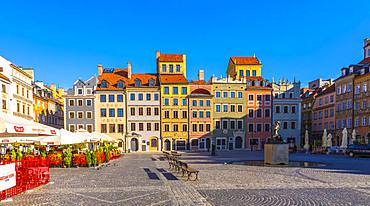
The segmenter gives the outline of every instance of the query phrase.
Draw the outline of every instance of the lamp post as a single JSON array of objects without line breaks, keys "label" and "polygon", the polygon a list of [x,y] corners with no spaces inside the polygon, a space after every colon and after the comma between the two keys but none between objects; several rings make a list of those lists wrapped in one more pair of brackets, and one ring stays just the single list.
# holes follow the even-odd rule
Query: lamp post
[{"label": "lamp post", "polygon": [[50,150],[50,146],[51,145],[47,144],[45,150],[46,148],[47,155]]},{"label": "lamp post", "polygon": [[3,143],[0,147],[1,161],[2,163],[3,161],[3,157],[6,153],[7,148],[6,147]]}]

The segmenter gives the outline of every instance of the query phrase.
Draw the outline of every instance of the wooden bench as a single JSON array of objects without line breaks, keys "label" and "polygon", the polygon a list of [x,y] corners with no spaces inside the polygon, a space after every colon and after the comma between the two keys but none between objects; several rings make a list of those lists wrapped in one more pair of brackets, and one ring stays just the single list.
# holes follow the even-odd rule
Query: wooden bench
[{"label": "wooden bench", "polygon": [[195,179],[192,179],[195,180],[193,181],[198,180],[198,176],[199,170],[197,170],[193,168],[189,167],[187,163],[182,162],[181,165],[182,173],[184,177],[184,174],[187,174],[187,178],[188,176],[187,180],[192,180],[191,179],[190,179],[192,174],[195,174]]},{"label": "wooden bench", "polygon": [[199,170],[189,167],[190,166],[186,163],[180,160],[178,160],[178,156],[173,155],[171,151],[171,154],[167,152],[163,152],[165,156],[168,161],[170,170],[175,170],[176,173],[178,173],[182,172],[182,176],[185,176],[186,173],[187,177],[187,180],[191,180],[191,177],[194,173],[195,175],[195,179],[193,179],[194,181],[199,179],[198,178]]}]

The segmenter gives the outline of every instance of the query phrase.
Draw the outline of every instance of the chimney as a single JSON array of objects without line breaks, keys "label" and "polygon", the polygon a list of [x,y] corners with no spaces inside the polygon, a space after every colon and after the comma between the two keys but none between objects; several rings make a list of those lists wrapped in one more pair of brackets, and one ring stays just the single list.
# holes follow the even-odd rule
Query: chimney
[{"label": "chimney", "polygon": [[211,83],[214,83],[216,80],[216,78],[214,74],[213,74],[211,78]]},{"label": "chimney", "polygon": [[203,81],[204,81],[204,70],[202,69],[201,68],[198,72],[198,80]]},{"label": "chimney", "polygon": [[132,68],[131,61],[128,61],[127,65],[128,63],[127,68],[127,76],[130,80],[131,78],[132,72],[131,68],[132,70],[131,66]]},{"label": "chimney", "polygon": [[56,84],[50,84],[50,89],[56,91]]},{"label": "chimney", "polygon": [[102,64],[98,64],[98,75],[102,75],[103,71],[103,67]]},{"label": "chimney", "polygon": [[160,55],[160,51],[158,49],[156,52],[156,59],[158,59]]}]

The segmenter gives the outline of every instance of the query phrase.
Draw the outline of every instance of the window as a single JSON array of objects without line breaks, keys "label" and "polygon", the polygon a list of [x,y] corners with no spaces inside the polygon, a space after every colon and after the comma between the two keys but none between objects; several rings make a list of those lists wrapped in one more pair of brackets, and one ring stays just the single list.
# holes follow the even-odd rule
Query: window
[{"label": "window", "polygon": [[176,72],[180,72],[180,65],[178,63],[176,66]]},{"label": "window", "polygon": [[257,95],[257,101],[262,101],[262,95]]},{"label": "window", "polygon": [[75,125],[70,124],[69,127],[69,131],[74,132],[75,132]]},{"label": "window", "polygon": [[164,99],[164,104],[165,106],[169,106],[169,99],[167,98]]},{"label": "window", "polygon": [[151,123],[147,123],[146,128],[147,131],[151,131]]},{"label": "window", "polygon": [[187,94],[187,87],[182,87],[182,94]]},{"label": "window", "polygon": [[242,120],[238,120],[237,123],[237,128],[238,130],[242,130],[243,128],[243,121]]},{"label": "window", "polygon": [[365,115],[362,119],[362,126],[366,126],[366,121],[367,119]]},{"label": "window", "polygon": [[152,111],[150,107],[147,107],[146,110],[146,114],[147,116],[151,116],[151,111]]},{"label": "window", "polygon": [[246,70],[246,76],[250,76],[250,70]]},{"label": "window", "polygon": [[141,87],[142,83],[141,85],[141,80],[139,79],[135,79],[135,84],[134,82],[136,88],[137,87]]},{"label": "window", "polygon": [[206,111],[206,118],[210,118],[211,114],[210,111]]},{"label": "window", "polygon": [[187,111],[182,111],[182,117],[183,119],[187,118]]},{"label": "window", "polygon": [[2,85],[2,93],[6,93],[5,94],[7,93],[6,88],[6,87],[3,83]]},{"label": "window", "polygon": [[83,117],[83,112],[77,112],[78,119],[82,119]]},{"label": "window", "polygon": [[243,98],[243,93],[242,92],[238,92],[238,98],[241,98],[239,99]]},{"label": "window", "polygon": [[173,64],[170,64],[169,67],[169,72],[172,73],[173,73]]},{"label": "window", "polygon": [[228,106],[229,105],[225,104],[223,106],[223,112],[228,112]]},{"label": "window", "polygon": [[187,104],[187,99],[183,98],[182,101],[182,106],[186,106]]},{"label": "window", "polygon": [[215,121],[215,127],[216,129],[220,129],[221,128],[220,125],[220,121]]},{"label": "window", "polygon": [[228,121],[227,120],[223,120],[222,123],[222,125],[223,129],[227,129],[228,127]]},{"label": "window", "polygon": [[75,112],[69,112],[69,117],[70,119],[74,119],[75,117]]},{"label": "window", "polygon": [[118,81],[117,84],[117,88],[124,88],[124,84],[123,81]]},{"label": "window", "polygon": [[174,132],[178,132],[179,131],[178,128],[178,124],[174,124],[173,126],[173,130]]},{"label": "window", "polygon": [[164,87],[164,94],[169,94],[169,87]]},{"label": "window", "polygon": [[253,101],[254,99],[254,95],[249,95],[248,99],[250,100],[248,101]]},{"label": "window", "polygon": [[216,112],[221,112],[221,106],[219,105],[215,105],[216,110],[215,108]]},{"label": "window", "polygon": [[88,112],[90,111],[86,112],[86,116],[88,119],[92,119],[92,112]]},{"label": "window", "polygon": [[276,106],[275,109],[275,113],[280,113],[280,106]]},{"label": "window", "polygon": [[262,124],[256,124],[256,128],[257,132],[261,132],[262,130]]},{"label": "window", "polygon": [[288,106],[284,106],[284,113],[288,113],[289,111],[289,107]]},{"label": "window", "polygon": [[105,117],[108,115],[106,113],[106,109],[104,108],[102,108],[100,114],[101,117]]},{"label": "window", "polygon": [[130,95],[130,99],[131,101],[135,100],[135,93],[131,93]]},{"label": "window", "polygon": [[183,124],[182,126],[182,130],[183,132],[187,132],[188,130],[187,124]]},{"label": "window", "polygon": [[233,121],[232,119],[230,122],[230,129],[233,129],[234,130],[236,126],[235,123],[234,119]]},{"label": "window", "polygon": [[199,106],[203,107],[204,105],[204,101],[203,100],[199,100]]},{"label": "window", "polygon": [[122,124],[118,124],[118,133],[123,133],[124,131],[124,125]]},{"label": "window", "polygon": [[270,116],[270,109],[265,109],[264,113],[264,117],[267,118],[271,117]]},{"label": "window", "polygon": [[192,112],[192,117],[195,118],[197,118],[197,112],[195,111]]},{"label": "window", "polygon": [[270,124],[265,124],[264,132],[265,131],[266,132],[270,132]]},{"label": "window", "polygon": [[91,133],[93,131],[92,126],[93,125],[86,125],[87,129],[87,131]]},{"label": "window", "polygon": [[100,102],[106,102],[106,95],[100,95]]},{"label": "window", "polygon": [[220,98],[221,96],[221,92],[217,91],[216,93],[215,91],[215,96],[216,98]]},{"label": "window", "polygon": [[108,86],[108,84],[104,79],[101,83],[101,88],[107,88]]},{"label": "window", "polygon": [[83,100],[79,99],[78,102],[78,106],[83,106]]},{"label": "window", "polygon": [[176,118],[177,120],[178,116],[178,111],[173,111],[173,118]]},{"label": "window", "polygon": [[296,123],[297,122],[293,121],[291,123],[291,129],[296,129]]},{"label": "window", "polygon": [[257,109],[256,112],[256,116],[257,118],[261,118],[262,116],[262,109]]},{"label": "window", "polygon": [[170,117],[169,112],[170,111],[165,111],[164,114],[164,118],[168,118],[166,119],[170,118],[169,115]]},{"label": "window", "polygon": [[115,124],[109,124],[109,132],[111,133],[115,133]]},{"label": "window", "polygon": [[155,127],[155,131],[159,131],[159,123],[155,123],[154,125]]},{"label": "window", "polygon": [[136,131],[136,123],[131,123],[131,131]]},{"label": "window", "polygon": [[230,112],[235,112],[235,105],[230,105]]},{"label": "window", "polygon": [[144,129],[144,124],[143,123],[139,123],[139,131],[143,131]]},{"label": "window", "polygon": [[155,107],[157,108],[154,108],[154,115],[157,115],[155,116],[159,115],[159,108]]},{"label": "window", "polygon": [[206,106],[209,107],[210,107],[210,100],[206,100]]},{"label": "window", "polygon": [[204,111],[199,111],[199,118],[204,118]]},{"label": "window", "polygon": [[176,106],[178,105],[178,100],[179,99],[175,98],[173,100],[173,105]]},{"label": "window", "polygon": [[230,92],[230,98],[235,98],[235,92]]},{"label": "window", "polygon": [[192,124],[192,130],[193,132],[197,132],[197,124]]},{"label": "window", "polygon": [[69,102],[69,106],[74,106],[75,100],[74,99],[70,99]]},{"label": "window", "polygon": [[254,125],[253,124],[249,124],[248,127],[248,131],[250,132],[254,132]]},{"label": "window", "polygon": [[109,111],[109,117],[115,117],[115,109],[114,108],[110,108]]},{"label": "window", "polygon": [[172,91],[173,90],[172,94],[173,93],[175,95],[179,94],[178,93],[178,87],[173,87]]},{"label": "window", "polygon": [[252,76],[257,76],[256,71],[257,70],[252,70]]},{"label": "window", "polygon": [[254,116],[254,110],[253,109],[249,109],[248,112],[248,116],[249,118],[253,118]]},{"label": "window", "polygon": [[265,101],[269,102],[271,98],[271,95],[265,95]]},{"label": "window", "polygon": [[138,95],[138,99],[139,101],[143,101],[143,93],[139,93]]},{"label": "window", "polygon": [[164,64],[162,64],[162,72],[166,72],[166,65]]},{"label": "window", "polygon": [[130,112],[131,116],[135,116],[135,108],[131,107],[133,108],[130,108]]},{"label": "window", "polygon": [[139,107],[138,111],[139,115],[139,116],[143,116],[143,107]]},{"label": "window", "polygon": [[242,77],[244,76],[244,70],[239,70],[239,76]]},{"label": "window", "polygon": [[228,92],[223,92],[223,98],[227,98],[228,96]]},{"label": "window", "polygon": [[291,109],[291,113],[295,114],[296,112],[296,106],[292,106]]},{"label": "window", "polygon": [[92,89],[86,89],[86,93],[88,94],[92,94]]},{"label": "window", "polygon": [[211,125],[210,124],[206,124],[206,130],[208,133],[211,129]]},{"label": "window", "polygon": [[92,106],[92,100],[91,99],[87,99],[86,102],[86,106]]},{"label": "window", "polygon": [[169,125],[167,124],[164,125],[164,130],[165,132],[169,132]]},{"label": "window", "polygon": [[105,124],[101,124],[101,133],[107,133],[107,125]]},{"label": "window", "polygon": [[123,102],[123,95],[117,95],[117,102]]},{"label": "window", "polygon": [[7,109],[7,101],[6,100],[2,100],[2,109],[5,109],[3,110]]},{"label": "window", "polygon": [[151,95],[152,94],[148,93],[146,95],[146,100],[149,101],[151,100]]},{"label": "window", "polygon": [[283,122],[283,129],[288,129],[288,122]]},{"label": "window", "polygon": [[117,111],[117,117],[123,117],[123,108],[118,108]]}]

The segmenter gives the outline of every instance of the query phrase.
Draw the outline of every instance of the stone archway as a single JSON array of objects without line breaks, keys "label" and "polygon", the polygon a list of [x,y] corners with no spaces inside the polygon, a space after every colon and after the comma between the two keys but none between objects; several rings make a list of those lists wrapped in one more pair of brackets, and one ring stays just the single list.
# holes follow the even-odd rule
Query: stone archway
[{"label": "stone archway", "polygon": [[242,149],[243,142],[242,137],[238,136],[235,138],[235,149]]},{"label": "stone archway", "polygon": [[135,152],[139,150],[139,148],[138,139],[136,138],[132,138],[130,141],[130,147],[132,152]]},{"label": "stone archway", "polygon": [[164,150],[166,151],[170,151],[171,149],[171,144],[170,140],[166,139],[164,142]]}]

